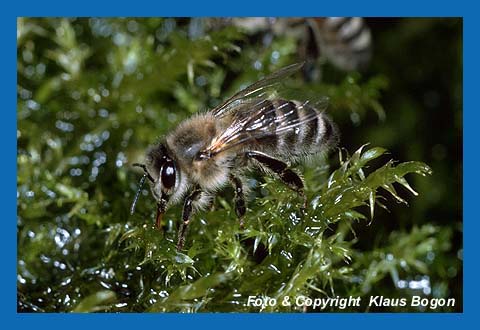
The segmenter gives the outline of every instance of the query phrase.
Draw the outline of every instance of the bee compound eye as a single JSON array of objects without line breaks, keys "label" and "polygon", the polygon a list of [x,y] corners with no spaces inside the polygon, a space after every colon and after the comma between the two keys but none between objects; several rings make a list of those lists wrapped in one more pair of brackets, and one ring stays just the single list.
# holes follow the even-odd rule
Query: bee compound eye
[{"label": "bee compound eye", "polygon": [[167,161],[163,166],[161,170],[161,178],[162,184],[165,189],[172,189],[175,184],[176,177],[176,173],[175,164],[171,161]]}]

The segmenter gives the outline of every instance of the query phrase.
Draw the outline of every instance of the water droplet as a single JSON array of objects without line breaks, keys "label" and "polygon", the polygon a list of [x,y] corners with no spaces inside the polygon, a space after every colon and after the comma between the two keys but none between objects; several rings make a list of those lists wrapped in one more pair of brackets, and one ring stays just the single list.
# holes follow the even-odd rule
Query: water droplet
[{"label": "water droplet", "polygon": [[35,73],[35,69],[34,66],[30,65],[28,66],[24,69],[24,73],[27,78],[32,78]]},{"label": "water droplet", "polygon": [[448,276],[452,278],[456,276],[457,274],[457,269],[454,267],[449,267],[447,270],[447,272]]},{"label": "water droplet", "polygon": [[122,167],[124,163],[128,162],[127,161],[127,159],[124,153],[123,152],[119,152],[117,155],[116,160],[116,166],[118,167]]},{"label": "water droplet", "polygon": [[127,30],[132,33],[134,33],[138,31],[138,23],[134,20],[129,20],[127,24]]},{"label": "water droplet", "polygon": [[432,262],[435,258],[435,253],[431,251],[428,252],[426,257],[428,261]]},{"label": "water droplet", "polygon": [[281,274],[281,272],[275,265],[271,264],[267,267],[270,269],[271,269],[276,272],[276,273]]},{"label": "water droplet", "polygon": [[280,57],[280,52],[276,50],[272,52],[271,57],[271,63],[275,64],[276,63],[277,63]]},{"label": "water droplet", "polygon": [[98,115],[103,118],[107,118],[109,115],[109,113],[107,109],[102,108],[98,110]]},{"label": "water droplet", "polygon": [[56,230],[56,234],[54,238],[56,244],[59,248],[63,248],[68,242],[70,238],[70,233],[66,230],[62,228],[57,228]]},{"label": "water droplet", "polygon": [[26,103],[27,107],[30,109],[35,111],[40,109],[40,104],[33,100],[28,100]]},{"label": "water droplet", "polygon": [[402,289],[405,288],[406,288],[407,284],[408,283],[404,280],[399,280],[397,283],[397,287]]},{"label": "water droplet", "polygon": [[80,92],[76,91],[72,91],[70,95],[72,99],[79,101],[77,100],[79,100],[81,96]]},{"label": "water droplet", "polygon": [[32,96],[32,92],[26,89],[22,88],[20,88],[19,95],[20,93],[20,98],[24,100],[30,99]]},{"label": "water droplet", "polygon": [[361,124],[361,120],[360,115],[356,112],[351,112],[350,114],[350,118],[351,122],[355,125],[353,126],[359,126]]},{"label": "water droplet", "polygon": [[137,52],[131,51],[130,51],[124,60],[123,63],[126,75],[127,74],[131,74],[135,72],[139,61]]},{"label": "water droplet", "polygon": [[101,133],[101,137],[103,140],[104,141],[108,140],[110,136],[110,132],[107,130],[106,130]]},{"label": "water droplet", "polygon": [[79,162],[79,157],[71,157],[69,160],[69,164],[72,165],[77,165]]},{"label": "water droplet", "polygon": [[113,37],[113,43],[114,41],[115,45],[120,46],[125,45],[127,42],[127,36],[123,33],[115,33]]},{"label": "water droplet", "polygon": [[342,200],[343,196],[344,195],[339,195],[335,198],[334,203],[335,204],[337,204]]},{"label": "water droplet", "polygon": [[457,252],[457,258],[461,260],[463,260],[463,249],[459,249]]},{"label": "water droplet", "polygon": [[73,176],[81,176],[82,174],[82,169],[78,168],[74,168],[70,169],[70,175]]},{"label": "water droplet", "polygon": [[94,35],[98,35],[103,37],[107,37],[111,35],[113,29],[112,28],[108,22],[108,21],[102,18],[91,18],[89,22],[92,29],[92,32]]},{"label": "water droplet", "polygon": [[108,270],[102,269],[100,273],[100,277],[107,280],[112,279],[114,278],[115,274],[113,268],[109,268]]},{"label": "water droplet", "polygon": [[17,276],[17,281],[22,284],[25,284],[26,282],[26,281],[19,273]]},{"label": "water droplet", "polygon": [[93,168],[92,166],[91,175],[89,177],[89,181],[91,181],[92,182],[96,180],[96,176],[97,177],[99,172],[99,168],[95,166]]},{"label": "water droplet", "polygon": [[38,63],[36,67],[36,71],[39,76],[43,76],[46,70],[46,65],[43,63]]},{"label": "water droplet", "polygon": [[59,120],[57,120],[55,124],[56,128],[64,132],[72,132],[74,129],[74,125],[68,122],[63,121]]},{"label": "water droplet", "polygon": [[202,75],[195,77],[195,81],[196,85],[202,87],[206,85],[207,83],[207,78]]},{"label": "water droplet", "polygon": [[169,112],[167,116],[168,121],[171,123],[173,123],[177,121],[177,115],[171,112]]}]

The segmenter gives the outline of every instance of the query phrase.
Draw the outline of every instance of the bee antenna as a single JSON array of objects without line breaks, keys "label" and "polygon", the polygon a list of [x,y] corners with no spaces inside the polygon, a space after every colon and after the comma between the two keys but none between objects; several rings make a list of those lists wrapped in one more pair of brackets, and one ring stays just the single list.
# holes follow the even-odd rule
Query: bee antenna
[{"label": "bee antenna", "polygon": [[141,191],[148,175],[148,172],[146,172],[142,177],[140,180],[139,185],[139,187],[136,192],[133,202],[131,206],[130,213],[132,215],[134,214],[136,205]]},{"label": "bee antenna", "polygon": [[155,181],[148,171],[146,165],[144,164],[137,163],[133,163],[132,166],[137,167],[138,167],[142,168],[145,174],[152,183]]}]

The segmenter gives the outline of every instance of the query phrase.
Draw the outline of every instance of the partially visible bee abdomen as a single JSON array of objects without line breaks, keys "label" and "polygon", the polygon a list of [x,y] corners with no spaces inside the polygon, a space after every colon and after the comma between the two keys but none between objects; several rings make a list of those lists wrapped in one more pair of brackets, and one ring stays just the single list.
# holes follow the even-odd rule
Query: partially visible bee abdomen
[{"label": "partially visible bee abdomen", "polygon": [[363,19],[359,17],[329,17],[325,18],[317,18],[307,20],[320,47],[320,53],[331,61],[334,65],[343,70],[360,70],[366,68],[371,56],[371,34],[370,30]]},{"label": "partially visible bee abdomen", "polygon": [[[295,157],[304,155],[313,154],[328,150],[336,146],[338,142],[338,133],[335,125],[328,116],[309,105],[298,101],[277,100],[273,100],[271,105],[275,108],[276,120],[276,134],[277,142],[276,147],[278,152],[285,153]],[[284,128],[293,126],[287,129]]]}]

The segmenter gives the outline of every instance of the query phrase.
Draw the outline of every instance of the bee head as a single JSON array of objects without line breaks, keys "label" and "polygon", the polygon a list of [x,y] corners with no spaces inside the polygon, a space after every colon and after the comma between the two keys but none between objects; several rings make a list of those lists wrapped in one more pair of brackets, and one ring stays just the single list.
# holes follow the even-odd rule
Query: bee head
[{"label": "bee head", "polygon": [[[140,187],[147,177],[151,184],[151,190],[157,202],[157,217],[156,221],[157,227],[159,227],[164,213],[165,213],[170,196],[175,192],[178,180],[178,173],[176,163],[170,155],[166,147],[162,142],[148,149],[146,156],[146,164],[133,164],[134,166],[141,167],[144,171]],[[131,213],[133,213],[141,186],[136,195],[132,206]]]}]

